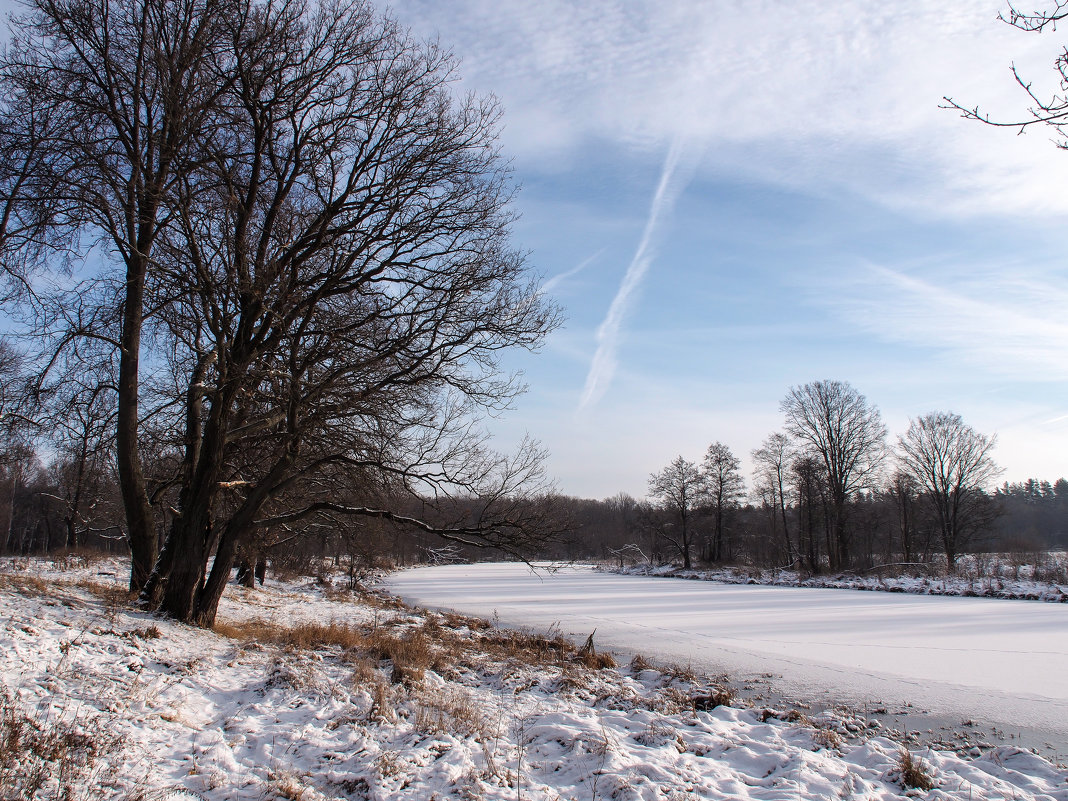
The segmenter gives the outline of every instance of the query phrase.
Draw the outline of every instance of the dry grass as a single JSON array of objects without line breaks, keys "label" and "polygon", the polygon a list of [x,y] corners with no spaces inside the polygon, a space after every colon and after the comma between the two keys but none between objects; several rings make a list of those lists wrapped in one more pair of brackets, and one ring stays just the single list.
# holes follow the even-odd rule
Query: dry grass
[{"label": "dry grass", "polygon": [[106,733],[104,727],[78,720],[52,708],[25,709],[5,687],[0,694],[0,801],[18,801],[31,798],[84,799],[100,797],[103,792],[103,782],[96,769],[99,758],[114,749],[116,744]]},{"label": "dry grass", "polygon": [[[352,681],[355,686],[367,686],[374,700],[368,717],[389,720],[393,714],[382,684],[382,667],[389,671],[389,684],[416,689],[421,686],[426,671],[431,670],[448,678],[462,668],[486,670],[497,664],[537,668],[558,667],[563,675],[579,670],[595,670],[614,667],[616,663],[610,654],[597,653],[588,639],[586,647],[580,648],[558,632],[548,634],[495,629],[477,618],[430,613],[418,625],[412,626],[408,616],[371,626],[354,626],[343,623],[306,623],[284,626],[257,619],[236,623],[219,621],[214,627],[216,633],[242,642],[245,646],[270,645],[292,652],[311,650],[339,649],[342,657],[353,665]],[[434,727],[436,719],[444,726],[447,719],[465,720],[465,716],[447,708],[436,710],[429,704],[423,721],[424,727]]]},{"label": "dry grass", "polygon": [[373,670],[365,661],[365,657],[392,662],[392,679],[394,683],[415,684],[422,679],[424,669],[445,669],[456,655],[454,643],[443,637],[441,642],[435,643],[427,635],[424,627],[397,633],[383,627],[363,628],[333,621],[327,624],[303,623],[287,627],[256,619],[239,623],[217,622],[213,629],[218,634],[247,643],[268,644],[292,651],[319,650],[330,648],[340,649],[357,666],[354,671],[354,681],[369,681]]},{"label": "dry grass", "polygon": [[509,629],[487,629],[472,639],[472,647],[478,646],[490,659],[535,667],[565,667],[572,664],[578,664],[594,670],[615,667],[615,661],[610,654],[596,652],[590,640],[581,648],[558,632],[551,631],[547,634]]},{"label": "dry grass", "polygon": [[693,696],[692,699],[693,708],[698,711],[709,711],[720,706],[731,706],[735,700],[736,696],[732,688],[725,686],[715,686],[707,693]]},{"label": "dry grass", "polygon": [[338,647],[344,650],[356,649],[364,646],[365,637],[359,628],[332,621],[326,624],[304,623],[289,627],[282,626],[259,619],[254,619],[237,623],[216,622],[213,630],[220,635],[247,643],[271,644],[284,648],[295,650],[314,650],[331,647]]},{"label": "dry grass", "polygon": [[842,739],[840,735],[833,730],[824,728],[815,728],[812,733],[812,740],[815,750],[825,749],[838,750],[842,744]]},{"label": "dry grass", "polygon": [[460,689],[450,691],[420,694],[416,699],[415,728],[425,734],[451,734],[463,737],[484,737],[488,730],[488,725],[472,696]]},{"label": "dry grass", "polygon": [[640,654],[636,654],[633,658],[630,664],[631,671],[636,674],[646,670],[658,670],[658,668],[644,656]]},{"label": "dry grass", "polygon": [[784,711],[777,710],[769,708],[763,708],[760,712],[760,716],[762,723],[772,719],[793,723],[798,723],[811,726],[812,723],[808,716],[794,708]]},{"label": "dry grass", "polygon": [[129,591],[128,587],[124,585],[102,583],[88,579],[84,579],[74,583],[77,587],[86,590],[101,600],[107,608],[117,609],[131,606],[137,597],[136,593]]},{"label": "dry grass", "polygon": [[27,597],[38,597],[52,594],[52,586],[43,579],[37,576],[22,574],[0,573],[0,589],[10,590]]},{"label": "dry grass", "polygon": [[904,789],[918,789],[926,791],[935,788],[935,781],[929,770],[928,766],[919,757],[913,757],[912,753],[906,748],[902,748],[899,757],[900,782]]}]

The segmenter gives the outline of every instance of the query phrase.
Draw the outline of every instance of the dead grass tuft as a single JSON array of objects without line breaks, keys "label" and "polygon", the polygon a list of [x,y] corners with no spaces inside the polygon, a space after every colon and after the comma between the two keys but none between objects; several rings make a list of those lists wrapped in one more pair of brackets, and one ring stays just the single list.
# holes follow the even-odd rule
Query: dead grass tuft
[{"label": "dead grass tuft", "polygon": [[613,657],[607,653],[599,654],[596,649],[594,643],[594,633],[590,634],[583,646],[577,650],[576,658],[579,662],[588,668],[596,670],[600,669],[615,668],[616,663]]},{"label": "dead grass tuft", "polygon": [[424,627],[397,634],[380,628],[373,631],[366,639],[366,647],[370,653],[380,660],[389,660],[392,664],[392,674],[391,679],[394,684],[412,685],[421,682],[426,669],[440,670],[450,664],[450,659],[445,650],[436,648]]},{"label": "dead grass tuft", "polygon": [[132,630],[127,633],[131,636],[146,640],[157,639],[161,637],[161,630],[154,624],[143,628]]},{"label": "dead grass tuft", "polygon": [[669,679],[681,682],[687,684],[695,684],[698,680],[698,675],[691,665],[684,665],[673,663],[662,670]]},{"label": "dead grass tuft", "polygon": [[698,711],[709,711],[720,706],[732,706],[736,696],[732,688],[725,686],[715,686],[708,693],[692,696],[692,702],[693,708]]},{"label": "dead grass tuft", "polygon": [[815,728],[812,732],[812,739],[814,750],[826,749],[839,750],[842,744],[842,739],[840,735],[832,729],[822,728]]},{"label": "dead grass tuft", "polygon": [[466,628],[472,631],[483,631],[491,627],[490,623],[482,618],[465,616],[454,612],[445,612],[440,615],[445,625],[453,629],[461,629]]},{"label": "dead grass tuft", "polygon": [[380,679],[373,683],[371,690],[372,703],[368,711],[368,719],[389,723],[397,721],[392,688]]},{"label": "dead grass tuft", "polygon": [[636,654],[633,658],[630,664],[631,671],[636,674],[646,670],[657,670],[656,666],[641,654]]},{"label": "dead grass tuft", "polygon": [[760,718],[763,723],[773,719],[793,723],[801,723],[807,725],[812,725],[811,720],[805,714],[794,708],[784,711],[764,707],[760,711]]},{"label": "dead grass tuft", "polygon": [[137,597],[136,593],[130,591],[127,586],[115,584],[102,583],[88,579],[84,579],[77,582],[75,586],[88,591],[104,602],[105,606],[111,609],[117,609],[131,606]]},{"label": "dead grass tuft", "polygon": [[904,789],[919,789],[925,791],[933,789],[936,784],[928,767],[921,758],[913,756],[907,748],[901,748],[898,765],[900,773],[900,782]]},{"label": "dead grass tuft", "polygon": [[485,736],[488,729],[487,723],[473,698],[467,693],[461,690],[454,690],[446,692],[422,693],[416,698],[415,728],[426,735],[441,734],[449,734],[460,738]]},{"label": "dead grass tuft", "polygon": [[577,650],[574,643],[558,633],[545,634],[509,629],[488,629],[477,641],[479,646],[483,648],[491,658],[519,663],[536,667],[553,665],[558,666],[568,662]]},{"label": "dead grass tuft", "polygon": [[244,642],[254,642],[262,644],[272,644],[284,648],[295,650],[315,650],[330,647],[338,647],[344,650],[363,648],[365,637],[358,628],[332,621],[326,624],[304,623],[289,627],[282,626],[258,619],[254,619],[237,623],[217,622],[213,628],[217,634]]}]

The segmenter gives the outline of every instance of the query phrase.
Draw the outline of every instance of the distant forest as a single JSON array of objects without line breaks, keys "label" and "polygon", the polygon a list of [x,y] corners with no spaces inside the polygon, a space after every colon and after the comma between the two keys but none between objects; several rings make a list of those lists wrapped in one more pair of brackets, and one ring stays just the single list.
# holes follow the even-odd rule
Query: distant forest
[{"label": "distant forest", "polygon": [[[562,498],[574,522],[573,536],[553,554],[566,559],[625,559],[628,563],[644,557],[655,564],[681,560],[671,542],[658,533],[664,523],[662,510],[623,493],[603,501]],[[993,514],[987,525],[967,546],[969,552],[1031,553],[1068,549],[1068,480],[1061,478],[1054,482],[1034,479],[1004,484],[988,496]],[[850,502],[848,512],[854,546],[851,568],[861,570],[902,561],[902,513],[899,499],[890,490],[863,494]],[[778,510],[764,504],[748,502],[732,507],[727,514],[722,563],[769,567],[797,567],[784,552]],[[927,563],[943,559],[936,522],[922,513],[912,522],[910,563]],[[696,563],[712,564],[708,551],[714,520],[710,509],[695,516]],[[802,530],[803,506],[787,505],[787,521],[793,538]],[[821,512],[816,525],[825,535],[817,538],[818,554],[825,552],[826,515]]]},{"label": "distant forest", "polygon": [[[32,450],[10,453],[0,469],[0,521],[3,553],[10,555],[46,554],[84,548],[128,554],[118,487],[112,470],[102,463],[79,464],[75,459],[57,459],[46,465]],[[705,505],[692,511],[693,564],[731,564],[758,567],[797,567],[814,573],[826,570],[831,517],[826,506],[807,507],[803,499],[786,503],[785,522],[790,544],[783,537],[783,511],[770,499],[750,496],[727,505],[723,511],[720,558],[713,560],[711,551],[716,521],[716,508]],[[553,538],[530,555],[540,559],[682,562],[672,538],[672,514],[663,505],[622,493],[599,501],[559,495],[548,498],[556,528]],[[370,520],[358,528],[306,531],[254,555],[281,568],[305,569],[311,559],[328,557],[358,573],[382,566],[499,558],[499,553],[442,542],[437,536],[395,522]],[[966,552],[1032,553],[1068,549],[1068,478],[1051,481],[1035,479],[1002,484],[992,493],[984,493],[989,513],[967,544]],[[846,508],[852,557],[848,567],[860,571],[887,564],[945,562],[936,519],[912,498],[911,507],[891,488],[856,494]]]}]

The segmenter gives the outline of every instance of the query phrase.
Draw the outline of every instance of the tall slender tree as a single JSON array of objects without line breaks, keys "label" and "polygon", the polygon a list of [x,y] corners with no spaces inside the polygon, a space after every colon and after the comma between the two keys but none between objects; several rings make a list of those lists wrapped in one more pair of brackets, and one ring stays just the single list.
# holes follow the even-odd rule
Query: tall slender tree
[{"label": "tall slender tree", "polygon": [[726,525],[731,512],[744,495],[744,481],[740,472],[740,462],[733,454],[728,446],[718,441],[711,444],[707,450],[702,463],[703,472],[707,486],[707,495],[712,517],[712,528],[707,557],[710,562],[718,562],[730,557],[730,544],[726,536]]},{"label": "tall slender tree", "polygon": [[221,87],[206,68],[212,48],[220,42],[218,23],[232,15],[226,0],[29,0],[23,14],[14,18],[9,44],[0,59],[0,94],[3,104],[5,162],[14,167],[0,179],[4,186],[4,262],[8,274],[23,274],[31,257],[50,262],[70,255],[63,245],[100,254],[118,270],[111,290],[98,296],[108,306],[96,319],[111,322],[110,330],[94,330],[90,335],[111,342],[119,355],[116,428],[116,457],[132,555],[131,589],[142,587],[157,557],[157,531],[143,471],[139,441],[143,330],[154,304],[145,304],[159,236],[174,218],[173,192],[197,153],[194,146],[206,115]]},{"label": "tall slender tree", "polygon": [[774,432],[764,439],[760,447],[752,451],[757,485],[766,488],[769,502],[778,516],[778,520],[781,525],[781,541],[782,553],[788,564],[793,564],[798,557],[790,535],[787,511],[787,490],[789,469],[793,456],[793,449],[789,439],[783,432]]}]

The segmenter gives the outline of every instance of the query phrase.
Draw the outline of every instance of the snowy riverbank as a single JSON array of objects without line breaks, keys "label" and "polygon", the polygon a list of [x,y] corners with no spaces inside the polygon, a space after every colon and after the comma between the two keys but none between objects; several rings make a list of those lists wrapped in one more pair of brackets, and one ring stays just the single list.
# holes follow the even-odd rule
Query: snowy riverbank
[{"label": "snowy riverbank", "polygon": [[1004,600],[1024,600],[1064,603],[1068,602],[1068,586],[1063,553],[1046,558],[1058,558],[1057,564],[1044,570],[1037,564],[1006,561],[993,561],[979,570],[971,557],[963,557],[957,575],[895,575],[890,572],[894,568],[866,574],[845,573],[817,575],[782,569],[760,569],[729,567],[712,569],[688,569],[669,564],[661,565],[640,564],[623,566],[601,565],[598,569],[624,575],[645,576],[713,581],[728,584],[755,584],[771,586],[842,589],[928,595],[993,598]]},{"label": "snowy riverbank", "polygon": [[[658,669],[642,663],[617,669],[561,638],[510,631],[476,619],[411,610],[377,596],[355,595],[306,578],[250,591],[229,587],[216,632],[192,628],[131,610],[122,588],[125,573],[118,563],[64,564],[5,560],[0,567],[0,674],[5,739],[0,754],[2,798],[55,798],[64,783],[76,798],[153,799],[554,799],[825,798],[832,797],[961,799],[965,798],[1068,799],[1068,772],[1024,750],[1004,745],[979,750],[976,757],[922,748],[912,754],[936,783],[933,790],[906,789],[900,746],[856,718],[827,713],[812,719],[789,709],[719,707],[716,686],[681,669]],[[40,794],[20,796],[15,781],[27,781],[40,777]],[[21,722],[21,740],[8,737]],[[36,748],[50,735],[54,748]]]}]

